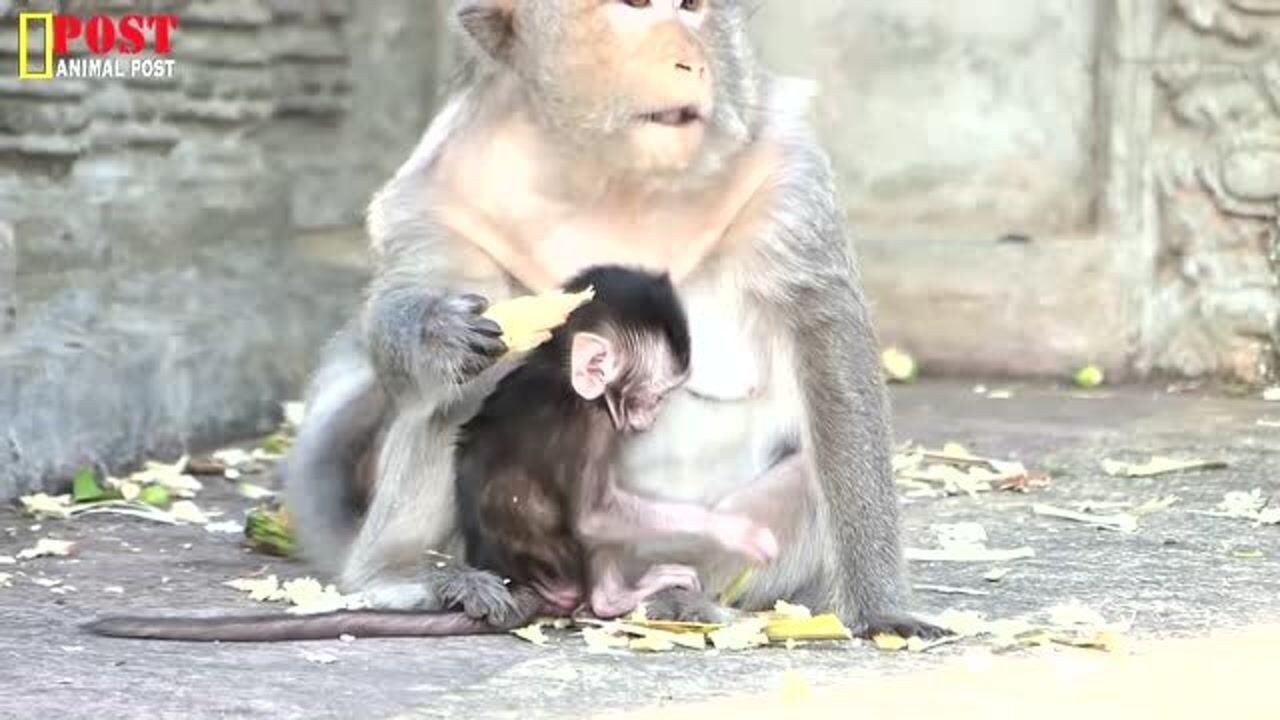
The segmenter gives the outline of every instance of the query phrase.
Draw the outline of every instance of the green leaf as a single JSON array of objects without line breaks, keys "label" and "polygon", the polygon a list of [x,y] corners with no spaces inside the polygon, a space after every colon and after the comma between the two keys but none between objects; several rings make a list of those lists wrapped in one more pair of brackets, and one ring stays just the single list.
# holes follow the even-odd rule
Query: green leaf
[{"label": "green leaf", "polygon": [[73,497],[75,502],[79,503],[96,501],[104,498],[108,495],[99,485],[95,478],[94,471],[90,468],[83,468],[76,473],[73,479]]},{"label": "green leaf", "polygon": [[161,485],[149,485],[142,489],[139,499],[144,503],[151,506],[159,508],[164,508],[168,506],[171,500],[171,495],[168,489]]}]

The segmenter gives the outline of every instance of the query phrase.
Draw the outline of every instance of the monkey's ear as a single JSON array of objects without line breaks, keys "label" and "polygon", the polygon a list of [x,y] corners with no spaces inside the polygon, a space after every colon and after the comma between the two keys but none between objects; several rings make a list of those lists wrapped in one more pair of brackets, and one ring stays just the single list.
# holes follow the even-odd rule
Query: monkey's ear
[{"label": "monkey's ear", "polygon": [[457,20],[464,31],[486,54],[499,63],[506,64],[511,60],[515,39],[514,14],[514,0],[467,0],[462,2],[456,14]]},{"label": "monkey's ear", "polygon": [[571,380],[574,389],[583,399],[592,400],[600,398],[619,374],[620,362],[613,343],[605,337],[588,332],[580,332],[573,335],[570,354]]}]

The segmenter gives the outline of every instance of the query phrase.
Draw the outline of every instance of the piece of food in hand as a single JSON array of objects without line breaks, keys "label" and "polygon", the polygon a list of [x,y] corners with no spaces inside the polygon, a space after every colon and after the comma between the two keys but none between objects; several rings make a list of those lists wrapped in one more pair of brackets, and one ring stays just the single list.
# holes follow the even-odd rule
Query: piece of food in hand
[{"label": "piece of food in hand", "polygon": [[538,346],[550,339],[552,330],[565,323],[572,312],[594,298],[594,288],[588,288],[582,292],[574,293],[555,291],[537,295],[519,297],[492,305],[483,316],[499,325],[503,331],[502,339],[511,352],[525,352]]},{"label": "piece of food in hand", "polygon": [[249,512],[246,520],[245,533],[248,543],[254,550],[268,554],[284,557],[290,557],[295,553],[296,543],[290,517],[285,509],[273,510],[266,507],[259,507]]}]

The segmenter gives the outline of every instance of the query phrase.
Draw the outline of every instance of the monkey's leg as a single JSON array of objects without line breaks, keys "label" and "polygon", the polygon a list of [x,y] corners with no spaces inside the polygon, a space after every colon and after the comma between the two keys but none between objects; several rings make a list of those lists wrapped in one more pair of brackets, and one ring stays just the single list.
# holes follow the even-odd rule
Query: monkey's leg
[{"label": "monkey's leg", "polygon": [[453,472],[453,421],[406,406],[388,428],[378,458],[376,492],[349,555],[342,577],[344,589],[362,591],[374,607],[381,609],[414,609],[436,611],[460,606],[467,615],[504,626],[515,610],[510,592],[497,575],[467,567],[459,561],[440,557],[460,551],[455,532],[454,483],[445,481]]},{"label": "monkey's leg", "polygon": [[756,563],[765,564],[774,559],[779,551],[778,541],[771,530],[740,513],[711,511],[694,503],[662,501],[641,497],[624,490],[610,482],[579,519],[578,531],[581,536],[592,544],[625,544],[664,539],[672,535],[685,534],[712,540],[728,551],[744,555]]},{"label": "monkey's leg", "polygon": [[594,548],[590,555],[590,575],[592,583],[590,601],[592,611],[595,616],[602,619],[615,618],[629,613],[649,597],[666,590],[677,589],[699,592],[701,587],[696,568],[687,565],[669,564],[652,566],[632,585],[626,582],[620,557],[614,548]]}]

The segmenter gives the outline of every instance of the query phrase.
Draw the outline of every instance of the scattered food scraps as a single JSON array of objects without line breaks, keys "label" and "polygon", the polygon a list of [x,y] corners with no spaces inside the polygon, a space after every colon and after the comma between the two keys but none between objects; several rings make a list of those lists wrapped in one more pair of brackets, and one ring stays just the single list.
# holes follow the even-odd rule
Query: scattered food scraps
[{"label": "scattered food scraps", "polygon": [[258,602],[280,602],[292,605],[287,611],[294,614],[314,614],[346,609],[359,609],[366,606],[360,595],[341,595],[334,585],[323,586],[318,580],[308,577],[298,578],[281,583],[275,574],[262,578],[242,578],[228,581],[223,584],[248,594],[251,599]]},{"label": "scattered food scraps", "polygon": [[895,634],[882,633],[874,636],[872,639],[873,644],[879,649],[883,651],[899,651],[907,649],[909,644],[907,639],[901,637]]},{"label": "scattered food scraps", "polygon": [[172,496],[168,489],[162,485],[150,485],[142,489],[138,499],[144,504],[159,508],[166,508],[172,502]]},{"label": "scattered food scraps", "polygon": [[1223,500],[1217,507],[1218,511],[1224,515],[1230,517],[1249,519],[1255,518],[1268,504],[1268,499],[1262,495],[1262,488],[1256,488],[1250,492],[1234,491],[1226,493]]},{"label": "scattered food scraps", "polygon": [[1280,402],[1280,386],[1271,388],[1264,391],[1262,397],[1264,401],[1271,402]]},{"label": "scattered food scraps", "polygon": [[947,443],[941,451],[910,447],[894,455],[893,463],[894,471],[899,483],[914,490],[907,495],[938,495],[933,486],[939,486],[940,495],[973,495],[998,489],[1024,492],[1030,487],[1048,484],[1048,477],[1031,474],[1022,463],[975,456],[958,443]]},{"label": "scattered food scraps", "polygon": [[22,550],[17,555],[18,560],[29,560],[44,557],[69,556],[75,548],[75,542],[41,538],[34,547]]},{"label": "scattered food scraps", "polygon": [[1105,381],[1105,373],[1099,366],[1091,364],[1079,369],[1075,374],[1074,381],[1077,386],[1084,389],[1094,389],[1101,386]]},{"label": "scattered food scraps", "polygon": [[73,478],[72,496],[75,502],[89,502],[105,498],[108,494],[98,483],[92,469],[85,468],[78,471]]},{"label": "scattered food scraps", "polygon": [[37,577],[35,578],[31,578],[31,582],[41,587],[48,588],[52,588],[61,585],[62,581],[60,579],[52,578],[45,578]]},{"label": "scattered food scraps", "polygon": [[512,634],[535,645],[544,646],[548,644],[548,639],[542,629],[542,623],[534,623],[527,626],[517,629],[511,631]]},{"label": "scattered food scraps", "polygon": [[202,483],[186,472],[186,467],[189,461],[189,456],[183,456],[176,462],[171,464],[154,461],[146,461],[142,470],[132,473],[127,479],[142,486],[153,485],[158,485],[168,490],[175,496],[186,498],[194,497],[196,493],[203,489]]},{"label": "scattered food scraps", "polygon": [[238,492],[241,496],[251,500],[261,500],[273,498],[277,495],[276,491],[271,490],[252,483],[245,482],[241,482],[237,487]]},{"label": "scattered food scraps", "polygon": [[778,616],[768,621],[765,627],[765,634],[770,642],[852,640],[852,633],[835,614],[823,614],[811,617],[796,617]]},{"label": "scattered food scraps", "polygon": [[1166,457],[1153,456],[1149,461],[1140,464],[1106,459],[1102,461],[1103,470],[1109,475],[1136,478],[1154,477],[1167,474],[1205,470],[1218,470],[1227,468],[1228,464],[1222,461],[1184,460]]},{"label": "scattered food scraps", "polygon": [[751,617],[728,625],[709,634],[708,638],[717,650],[744,650],[769,644],[769,639],[766,633],[767,621],[759,617]]},{"label": "scattered food scraps", "polygon": [[253,510],[248,514],[244,527],[244,532],[249,546],[255,550],[266,554],[289,558],[296,552],[296,544],[290,516],[283,508],[276,510],[263,506]]},{"label": "scattered food scraps", "polygon": [[1074,511],[1044,504],[1033,504],[1032,509],[1033,513],[1037,515],[1067,520],[1086,524],[1101,528],[1127,533],[1137,532],[1139,527],[1137,517],[1126,513],[1119,513],[1108,515],[1099,515]]},{"label": "scattered food scraps", "polygon": [[231,520],[226,521],[214,522],[209,523],[204,527],[208,532],[216,534],[238,534],[243,533],[244,527],[242,523]]},{"label": "scattered food scraps", "polygon": [[1256,424],[1260,427],[1267,428],[1280,429],[1280,420],[1264,419],[1259,419]]},{"label": "scattered food scraps", "polygon": [[891,382],[906,383],[913,381],[916,377],[918,368],[915,359],[905,351],[894,347],[889,347],[882,352],[881,363],[887,377]]},{"label": "scattered food scraps", "polygon": [[37,517],[68,518],[72,504],[72,497],[68,495],[51,496],[45,493],[36,493],[36,494],[20,497],[19,500],[28,514]]},{"label": "scattered food scraps", "polygon": [[206,525],[209,521],[209,517],[191,501],[185,500],[173,503],[169,510],[171,514],[176,520],[187,523],[199,525]]},{"label": "scattered food scraps", "polygon": [[1233,549],[1231,553],[1234,558],[1245,560],[1258,560],[1265,559],[1266,555],[1262,550],[1255,548],[1240,548]]},{"label": "scattered food scraps", "polygon": [[721,605],[728,607],[733,605],[745,592],[754,573],[754,568],[749,566],[729,583],[719,596],[718,601]]}]

